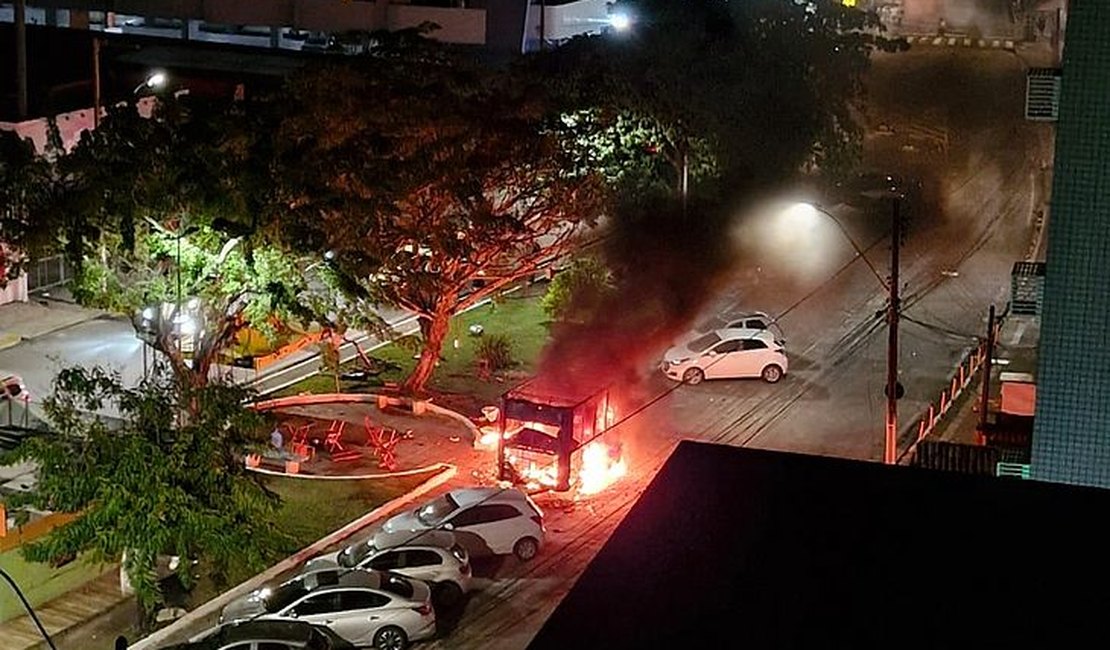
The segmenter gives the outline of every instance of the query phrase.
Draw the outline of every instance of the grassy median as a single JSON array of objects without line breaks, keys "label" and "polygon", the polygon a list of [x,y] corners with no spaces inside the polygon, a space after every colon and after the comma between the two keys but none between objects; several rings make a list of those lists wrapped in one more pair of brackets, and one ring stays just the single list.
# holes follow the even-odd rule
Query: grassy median
[{"label": "grassy median", "polygon": [[[430,389],[439,392],[467,394],[479,399],[493,400],[512,382],[484,381],[477,378],[477,348],[482,336],[503,335],[511,342],[515,365],[512,372],[521,376],[531,373],[549,336],[548,320],[540,304],[544,286],[536,286],[499,298],[492,303],[459,315],[453,319],[442,353],[442,359],[430,383]],[[371,356],[397,365],[399,369],[386,371],[373,380],[367,382],[339,381],[340,392],[360,392],[374,389],[386,383],[400,383],[416,363],[414,352],[394,344],[390,344],[372,351]],[[274,397],[311,393],[328,393],[337,391],[334,375],[317,374],[275,393]],[[360,363],[356,360],[343,365],[341,372],[361,368]],[[470,334],[470,327],[474,325],[481,325],[483,331],[481,336]]]}]

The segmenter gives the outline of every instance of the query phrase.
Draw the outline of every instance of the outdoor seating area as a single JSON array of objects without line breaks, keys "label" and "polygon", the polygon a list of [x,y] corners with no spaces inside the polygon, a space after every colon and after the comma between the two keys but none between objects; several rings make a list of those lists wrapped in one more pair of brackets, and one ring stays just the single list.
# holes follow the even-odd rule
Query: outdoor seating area
[{"label": "outdoor seating area", "polygon": [[266,451],[247,457],[246,464],[250,467],[290,474],[327,476],[367,475],[410,471],[439,463],[458,454],[459,446],[473,449],[473,437],[462,423],[445,417],[431,414],[416,415],[406,409],[389,407],[383,410],[373,403],[332,404],[290,406],[274,410],[277,423]]}]

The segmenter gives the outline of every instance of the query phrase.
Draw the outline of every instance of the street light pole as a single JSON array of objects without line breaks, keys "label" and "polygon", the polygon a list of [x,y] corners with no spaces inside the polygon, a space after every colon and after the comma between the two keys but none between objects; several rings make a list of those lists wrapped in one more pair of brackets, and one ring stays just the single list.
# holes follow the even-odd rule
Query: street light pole
[{"label": "street light pole", "polygon": [[887,377],[885,391],[887,402],[885,421],[883,462],[887,464],[895,464],[897,460],[897,401],[900,397],[898,379],[898,330],[900,315],[899,276],[900,264],[899,255],[902,233],[902,224],[900,214],[901,195],[895,194],[892,198],[892,207],[890,279],[888,283],[870,261],[865,252],[835,215],[829,211],[809,203],[799,204],[826,216],[834,223],[877,280],[890,293],[886,316],[888,332]]},{"label": "street light pole", "polygon": [[888,356],[886,389],[887,405],[885,423],[884,464],[897,464],[897,415],[898,385],[898,334],[900,299],[899,294],[899,253],[901,237],[900,197],[895,196],[892,203],[891,254],[891,280],[889,286],[889,301],[887,317],[888,327]]}]

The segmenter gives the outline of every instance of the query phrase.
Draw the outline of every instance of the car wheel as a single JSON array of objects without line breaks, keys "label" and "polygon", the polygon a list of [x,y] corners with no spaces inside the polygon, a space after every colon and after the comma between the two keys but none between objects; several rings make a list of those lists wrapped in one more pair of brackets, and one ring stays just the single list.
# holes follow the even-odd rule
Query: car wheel
[{"label": "car wheel", "polygon": [[782,378],[783,374],[781,367],[772,364],[765,367],[762,371],[761,375],[762,379],[768,383],[776,383]]},{"label": "car wheel", "polygon": [[690,368],[684,372],[682,378],[684,383],[691,385],[696,385],[701,383],[705,378],[704,371],[699,368]]},{"label": "car wheel", "polygon": [[408,645],[408,640],[406,634],[401,628],[394,626],[388,626],[381,629],[375,634],[373,647],[377,650],[404,650]]},{"label": "car wheel", "polygon": [[537,540],[531,537],[524,537],[516,542],[513,548],[513,552],[516,557],[522,561],[526,562],[531,560],[538,554],[539,546]]},{"label": "car wheel", "polygon": [[449,608],[459,604],[463,594],[461,587],[457,584],[450,581],[446,581],[437,585],[433,594],[436,606]]}]

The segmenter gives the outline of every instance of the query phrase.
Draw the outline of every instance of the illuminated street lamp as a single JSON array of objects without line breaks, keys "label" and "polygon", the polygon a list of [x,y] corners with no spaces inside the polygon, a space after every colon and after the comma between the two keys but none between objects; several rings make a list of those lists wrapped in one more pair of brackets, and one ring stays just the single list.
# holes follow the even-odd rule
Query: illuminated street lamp
[{"label": "illuminated street lamp", "polygon": [[160,88],[164,86],[167,80],[166,74],[160,71],[151,74],[142,82],[135,87],[133,94],[138,95],[142,90]]},{"label": "illuminated street lamp", "polygon": [[900,194],[892,191],[891,268],[889,285],[882,277],[861,248],[837,217],[828,211],[808,203],[797,203],[784,213],[784,218],[812,220],[817,218],[818,213],[826,216],[834,223],[882,286],[890,292],[887,311],[888,335],[887,375],[886,390],[887,406],[885,420],[884,451],[884,464],[895,464],[897,460],[897,400],[901,397],[898,379],[898,333],[900,302],[899,293],[899,252],[901,240]]},{"label": "illuminated street lamp", "polygon": [[792,205],[782,212],[782,218],[797,222],[801,225],[814,225],[820,219],[820,215],[827,217],[839,230],[855,251],[858,257],[862,258],[868,268],[885,290],[890,290],[887,282],[868,258],[858,243],[851,235],[837,217],[829,211],[807,202],[800,202]]},{"label": "illuminated street lamp", "polygon": [[628,30],[632,24],[632,20],[628,13],[622,12],[617,12],[609,15],[609,24],[615,31],[622,32]]}]

